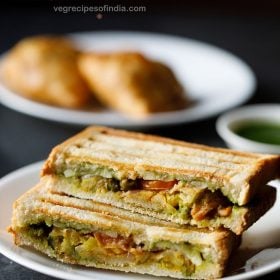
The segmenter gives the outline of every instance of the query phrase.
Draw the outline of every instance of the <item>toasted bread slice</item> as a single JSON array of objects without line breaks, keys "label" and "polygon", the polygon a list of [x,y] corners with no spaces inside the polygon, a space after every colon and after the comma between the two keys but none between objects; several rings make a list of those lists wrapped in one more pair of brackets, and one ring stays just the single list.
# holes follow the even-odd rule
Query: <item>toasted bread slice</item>
[{"label": "toasted bread slice", "polygon": [[121,271],[189,279],[216,278],[222,276],[228,259],[231,253],[240,243],[240,238],[228,230],[221,229],[212,231],[205,229],[199,229],[192,227],[180,227],[176,224],[169,223],[134,213],[128,217],[125,210],[118,209],[111,206],[95,203],[89,200],[85,200],[49,193],[44,178],[39,185],[25,194],[15,202],[11,227],[10,231],[14,236],[15,243],[20,246],[30,246],[53,258],[66,263]]},{"label": "toasted bread slice", "polygon": [[154,136],[103,127],[90,127],[54,148],[44,166],[41,175],[54,174],[70,177],[99,176],[119,180],[137,180],[166,182],[182,182],[186,185],[209,189],[212,191],[219,190],[233,203],[240,205],[246,205],[266,183],[279,175],[280,156],[276,155],[255,154],[210,147]]},{"label": "toasted bread slice", "polygon": [[[84,199],[89,199],[98,203],[102,203],[110,205],[137,213],[180,224],[191,225],[199,227],[215,228],[224,227],[229,229],[239,236],[241,234],[269,210],[273,205],[276,199],[276,189],[272,187],[267,186],[260,191],[250,203],[245,206],[240,206],[229,203],[223,204],[223,200],[220,193],[207,191],[201,189],[196,191],[192,190],[186,193],[181,193],[169,194],[164,191],[131,191],[121,192],[109,191],[105,192],[103,187],[87,189],[71,180],[66,180],[57,176],[45,176],[46,183],[53,194],[66,195]],[[130,212],[126,212],[127,216],[130,217]]]}]

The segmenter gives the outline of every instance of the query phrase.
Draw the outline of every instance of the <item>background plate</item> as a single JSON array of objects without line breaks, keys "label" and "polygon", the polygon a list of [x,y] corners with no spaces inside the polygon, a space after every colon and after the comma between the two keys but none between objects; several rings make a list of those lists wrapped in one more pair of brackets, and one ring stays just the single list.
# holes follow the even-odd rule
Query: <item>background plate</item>
[{"label": "background plate", "polygon": [[129,119],[116,112],[111,111],[95,112],[65,109],[46,105],[26,99],[11,91],[0,80],[0,102],[9,107],[20,112],[33,116],[59,122],[81,125],[97,124],[124,127],[139,127],[163,125],[191,122],[207,118],[235,106],[243,103],[251,97],[256,87],[256,79],[250,68],[240,59],[228,52],[210,45],[190,39],[166,35],[138,32],[89,32],[85,33],[77,33],[69,35],[81,49],[100,51],[137,50],[154,59],[164,62],[173,69],[176,75],[188,93],[189,97],[196,102],[188,109],[165,113],[156,113],[147,118],[139,120]]},{"label": "background plate", "polygon": [[[83,280],[116,280],[149,279],[154,280],[159,278],[128,273],[114,272],[106,270],[84,268],[60,263],[32,250],[24,248],[20,248],[13,245],[12,236],[5,231],[10,224],[12,212],[12,202],[27,190],[38,182],[39,178],[39,171],[42,165],[42,161],[20,169],[7,175],[0,180],[0,253],[22,265],[45,274],[64,279],[74,280],[78,279]],[[234,255],[229,264],[231,270],[234,271],[234,275],[223,278],[229,280],[246,279],[259,276],[280,268],[280,254],[279,249],[267,249],[270,248],[280,247],[280,224],[279,220],[280,206],[280,195],[278,190],[276,203],[273,208],[243,235],[243,239],[241,247]],[[270,184],[279,187],[280,185],[279,181],[274,181]],[[246,266],[243,265],[247,261]]]}]

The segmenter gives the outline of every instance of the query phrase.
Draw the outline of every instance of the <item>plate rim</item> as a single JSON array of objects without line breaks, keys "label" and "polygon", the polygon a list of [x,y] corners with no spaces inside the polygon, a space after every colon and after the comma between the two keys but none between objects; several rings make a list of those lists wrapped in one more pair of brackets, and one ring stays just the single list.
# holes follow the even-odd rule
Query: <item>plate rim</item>
[{"label": "plate rim", "polygon": [[[76,280],[78,276],[82,280],[90,280],[88,279],[98,280],[97,276],[91,276],[90,278],[86,275],[79,275],[73,274],[72,276],[70,272],[58,270],[60,269],[46,266],[31,259],[27,259],[22,256],[11,250],[6,251],[5,244],[2,244],[2,240],[0,238],[0,253],[6,257],[19,264],[30,269],[50,276],[54,276],[58,278],[63,279]],[[21,177],[31,176],[31,174],[35,175],[35,171],[39,173],[39,171],[43,164],[45,160],[29,164],[7,174],[0,178],[0,190],[13,181]],[[236,275],[232,275],[220,278],[226,280],[234,280],[249,279],[267,274],[272,272],[280,268],[280,257],[279,260],[269,264],[267,264],[255,270],[247,272],[243,272]],[[105,270],[100,273],[106,273],[107,271]],[[133,274],[131,274],[131,279],[133,279]],[[146,277],[143,275],[143,279]],[[145,275],[148,277],[149,275]],[[68,266],[71,267],[71,265]]]},{"label": "plate rim", "polygon": [[[237,96],[232,103],[217,107],[211,108],[208,111],[200,110],[199,114],[190,114],[192,108],[199,109],[199,107],[194,107],[179,111],[152,114],[154,115],[141,120],[129,118],[117,112],[110,113],[113,115],[107,115],[108,120],[104,119],[104,113],[106,117],[106,110],[103,114],[92,112],[88,112],[80,110],[74,110],[52,106],[34,101],[23,97],[6,87],[4,83],[0,80],[0,89],[4,94],[0,99],[2,104],[11,109],[30,116],[55,122],[83,126],[92,124],[95,122],[101,125],[109,125],[113,127],[146,127],[165,126],[186,123],[190,123],[210,118],[215,116],[229,109],[244,103],[252,97],[257,87],[257,78],[251,67],[244,61],[236,55],[229,51],[212,44],[187,37],[164,33],[120,30],[109,30],[105,31],[87,31],[68,33],[63,35],[74,39],[80,36],[103,36],[108,37],[117,36],[125,36],[130,39],[138,37],[147,38],[151,38],[168,41],[169,40],[183,44],[189,44],[208,49],[212,52],[217,52],[228,60],[236,62],[239,68],[237,69],[242,69],[247,84],[242,93]],[[6,54],[3,53],[0,57],[1,61]],[[186,118],[184,113],[188,114]],[[67,113],[67,117],[63,116]]]}]

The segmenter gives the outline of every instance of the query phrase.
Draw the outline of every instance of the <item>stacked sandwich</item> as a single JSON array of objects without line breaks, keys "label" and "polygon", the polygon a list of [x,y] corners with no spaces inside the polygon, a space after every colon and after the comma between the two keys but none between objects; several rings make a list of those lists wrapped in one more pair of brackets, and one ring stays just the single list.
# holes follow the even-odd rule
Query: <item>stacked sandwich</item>
[{"label": "stacked sandwich", "polygon": [[276,190],[265,184],[278,176],[279,170],[280,156],[245,153],[187,143],[159,137],[100,127],[91,127],[53,149],[42,170],[42,177],[40,183],[21,197],[15,202],[12,223],[10,230],[14,235],[15,243],[20,246],[25,245],[30,246],[62,262],[100,268],[179,278],[189,278],[196,279],[222,277],[230,254],[239,246],[241,234],[271,208],[275,201]]}]

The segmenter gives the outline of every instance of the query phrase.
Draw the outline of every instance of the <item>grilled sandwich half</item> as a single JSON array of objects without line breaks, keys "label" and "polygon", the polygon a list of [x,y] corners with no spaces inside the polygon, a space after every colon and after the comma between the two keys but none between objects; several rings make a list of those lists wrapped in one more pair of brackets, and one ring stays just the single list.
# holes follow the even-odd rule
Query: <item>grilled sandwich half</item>
[{"label": "grilled sandwich half", "polygon": [[125,210],[115,208],[111,206],[94,202],[90,200],[79,199],[63,195],[51,194],[46,183],[47,178],[43,178],[40,183],[17,200],[14,205],[12,224],[9,230],[14,236],[15,243],[20,246],[28,246],[34,248],[51,257],[65,263],[130,272],[180,278],[197,279],[222,277],[230,254],[240,244],[240,237],[228,230],[218,229],[213,231],[178,225],[135,213],[128,216]]},{"label": "grilled sandwich half", "polygon": [[193,144],[164,138],[102,127],[91,127],[53,149],[41,172],[43,176],[52,176],[51,189],[52,193],[65,194],[84,199],[91,199],[97,202],[104,203],[164,220],[201,227],[217,228],[223,226],[230,229],[239,235],[269,209],[275,201],[275,190],[264,185],[279,175],[280,157],[275,155],[268,155],[245,153]]}]

